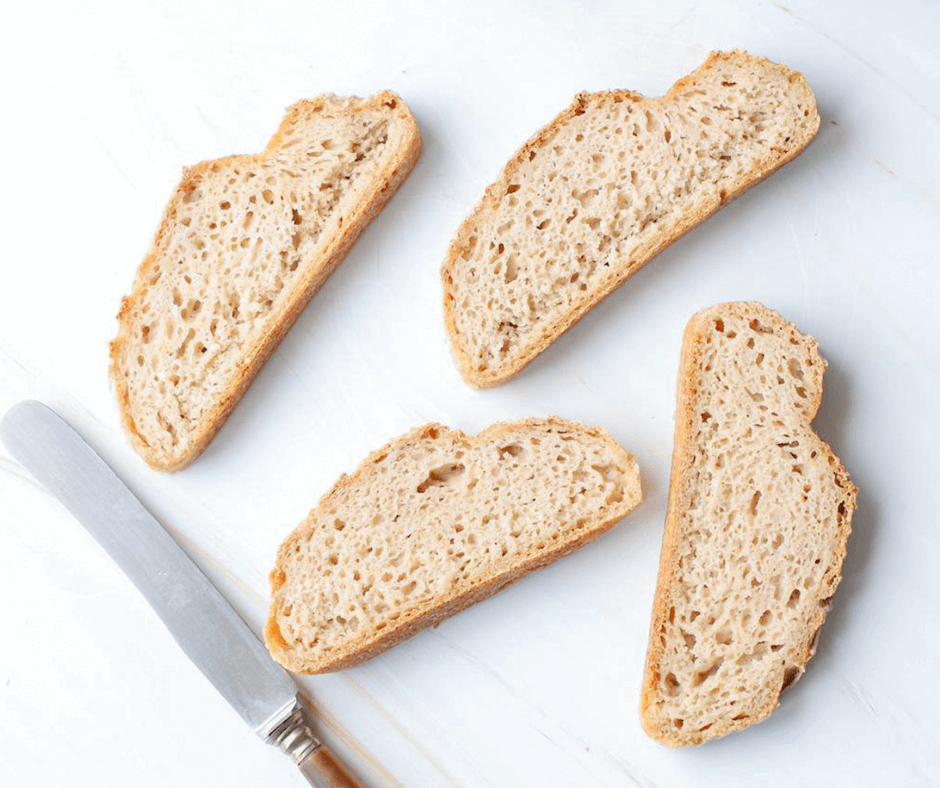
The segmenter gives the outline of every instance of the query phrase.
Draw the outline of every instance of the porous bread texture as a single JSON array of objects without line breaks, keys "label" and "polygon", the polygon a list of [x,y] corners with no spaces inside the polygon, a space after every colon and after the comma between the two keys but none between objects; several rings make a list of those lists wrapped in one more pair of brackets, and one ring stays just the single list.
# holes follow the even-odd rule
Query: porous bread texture
[{"label": "porous bread texture", "polygon": [[272,576],[272,600],[265,632],[266,643],[274,658],[293,672],[318,673],[352,666],[485,598],[597,537],[629,513],[642,499],[637,462],[604,430],[554,418],[496,424],[473,438],[435,423],[414,430],[369,456],[352,477],[343,476],[304,522],[281,546]]},{"label": "porous bread texture", "polygon": [[579,94],[570,107],[524,145],[460,228],[442,268],[445,322],[456,362],[467,383],[480,388],[501,384],[520,371],[585,314],[669,244],[801,152],[819,129],[819,119],[813,94],[800,73],[737,50],[712,54],[699,70],[677,82],[663,98],[648,98],[625,90]]},{"label": "porous bread texture", "polygon": [[323,96],[293,105],[263,154],[235,156],[202,163],[186,170],[167,207],[152,248],[140,268],[131,295],[124,299],[118,318],[119,332],[111,347],[111,371],[126,431],[135,449],[154,469],[176,470],[189,464],[205,449],[262,366],[308,302],[340,262],[355,239],[389,199],[414,166],[422,146],[417,124],[405,103],[394,93],[384,92],[367,99]]},{"label": "porous bread texture", "polygon": [[667,516],[641,701],[641,720],[649,736],[672,747],[697,745],[765,719],[779,703],[780,693],[800,677],[815,650],[817,637],[840,578],[857,492],[841,462],[810,427],[822,399],[825,364],[814,341],[773,311],[757,303],[728,303],[709,308],[693,317],[685,332],[680,369],[675,443]]}]

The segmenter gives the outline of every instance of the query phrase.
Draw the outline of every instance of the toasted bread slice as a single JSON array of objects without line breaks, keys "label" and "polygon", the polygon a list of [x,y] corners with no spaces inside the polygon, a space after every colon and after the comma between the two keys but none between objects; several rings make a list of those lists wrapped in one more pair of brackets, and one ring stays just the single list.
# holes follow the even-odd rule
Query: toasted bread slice
[{"label": "toasted bread slice", "polygon": [[693,317],[685,332],[679,376],[675,442],[668,507],[641,702],[641,720],[649,736],[672,747],[696,745],[761,721],[778,705],[780,693],[800,677],[815,650],[817,637],[840,578],[857,492],[841,462],[810,427],[823,396],[823,375],[826,365],[815,343],[775,312],[757,303],[728,303],[709,308]]},{"label": "toasted bread slice", "polygon": [[445,322],[457,365],[467,382],[479,388],[501,384],[519,372],[578,320],[673,241],[800,153],[818,131],[819,119],[813,94],[800,73],[738,51],[712,54],[696,72],[676,83],[664,98],[649,98],[624,90],[578,95],[571,106],[521,148],[459,230],[442,267]]},{"label": "toasted bread slice", "polygon": [[131,295],[124,299],[118,318],[119,332],[111,347],[111,371],[126,430],[135,449],[154,469],[177,470],[192,462],[211,441],[260,369],[311,298],[331,274],[360,233],[377,214],[415,165],[421,145],[418,127],[407,106],[392,92],[383,92],[369,99],[321,97],[293,105],[263,154],[228,157],[187,168],[166,209],[151,250],[139,269]]},{"label": "toasted bread slice", "polygon": [[282,544],[272,576],[272,602],[264,636],[275,659],[294,672],[317,673],[350,667],[485,598],[594,539],[629,513],[641,500],[639,472],[634,458],[603,430],[553,418],[497,424],[473,438],[435,423],[408,433],[369,456],[352,477],[343,476],[298,529]]}]

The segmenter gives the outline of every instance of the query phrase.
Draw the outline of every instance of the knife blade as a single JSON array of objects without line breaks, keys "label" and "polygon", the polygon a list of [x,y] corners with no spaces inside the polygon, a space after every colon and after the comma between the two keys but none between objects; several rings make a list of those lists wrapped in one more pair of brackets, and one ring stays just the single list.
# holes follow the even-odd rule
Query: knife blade
[{"label": "knife blade", "polygon": [[293,758],[310,784],[322,788],[362,787],[359,783],[313,735],[294,680],[273,659],[237,612],[162,526],[82,437],[51,409],[40,402],[27,400],[14,405],[0,421],[0,439],[15,459],[58,499],[103,547],[157,613],[183,651],[246,722],[262,739],[279,747]]}]

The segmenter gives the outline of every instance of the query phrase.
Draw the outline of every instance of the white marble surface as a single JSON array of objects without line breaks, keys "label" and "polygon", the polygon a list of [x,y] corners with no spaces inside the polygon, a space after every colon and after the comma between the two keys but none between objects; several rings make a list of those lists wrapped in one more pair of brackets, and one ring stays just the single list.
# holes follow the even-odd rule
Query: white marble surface
[{"label": "white marble surface", "polygon": [[[3,260],[0,264],[0,410],[28,395],[46,400],[81,429],[258,629],[266,609],[267,577],[278,544],[341,473],[393,436],[431,419],[474,432],[496,419],[555,413],[608,427],[640,460],[647,500],[626,522],[584,550],[357,669],[302,681],[314,702],[322,734],[371,786],[829,786],[938,785],[940,670],[937,473],[940,456],[938,309],[940,226],[940,5],[926,2],[675,2],[282,3],[19,3],[4,10],[0,47],[4,92]],[[697,750],[670,752],[646,738],[638,724],[638,695],[664,515],[679,342],[686,319],[700,307],[731,299],[763,300],[815,336],[830,364],[818,428],[846,463],[861,492],[844,577],[814,661],[768,722]],[[583,89],[626,87],[657,95],[716,48],[744,47],[802,70],[817,94],[823,120],[819,137],[802,157],[669,249],[509,385],[482,393],[465,387],[452,365],[442,328],[438,272],[450,235],[513,150]],[[184,163],[262,148],[288,103],[321,92],[367,94],[386,87],[399,91],[418,117],[426,147],[415,171],[297,323],[210,449],[193,467],[174,476],[152,472],[125,446],[107,376],[107,344],[116,330],[114,317]],[[256,739],[188,662],[132,588],[79,526],[5,455],[0,457],[0,784],[5,785],[302,785],[288,760]]]}]

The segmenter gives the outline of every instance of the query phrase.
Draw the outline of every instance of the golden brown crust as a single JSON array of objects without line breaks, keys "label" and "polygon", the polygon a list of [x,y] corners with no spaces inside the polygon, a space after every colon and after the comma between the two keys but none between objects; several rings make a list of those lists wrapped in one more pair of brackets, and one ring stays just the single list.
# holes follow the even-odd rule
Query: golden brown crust
[{"label": "golden brown crust", "polygon": [[495,423],[474,437],[435,423],[417,428],[372,452],[352,475],[343,475],[323,498],[307,520],[281,545],[275,567],[271,574],[272,599],[264,632],[266,645],[277,661],[292,671],[300,673],[332,672],[354,666],[390,648],[429,626],[435,626],[444,620],[576,550],[606,532],[630,512],[641,500],[641,491],[625,501],[622,508],[614,512],[612,517],[592,526],[586,533],[558,544],[533,558],[509,565],[491,576],[478,578],[470,587],[439,597],[428,609],[403,613],[399,619],[379,633],[367,633],[354,642],[322,659],[311,659],[293,649],[284,639],[276,619],[278,590],[286,583],[283,560],[294,544],[310,537],[318,513],[328,508],[331,501],[346,490],[360,488],[364,476],[379,458],[383,458],[392,445],[421,441],[431,431],[453,435],[458,440],[469,443],[484,443],[497,440],[505,433],[516,432],[534,425],[545,425],[550,427],[583,429],[592,437],[600,439],[621,454],[627,453],[604,429],[592,428],[556,417],[545,418],[529,418],[518,421]]},{"label": "golden brown crust", "polygon": [[813,95],[802,74],[784,66],[751,56],[739,49],[729,52],[712,52],[707,60],[694,72],[676,82],[664,97],[651,99],[628,89],[578,94],[570,106],[528,141],[511,159],[498,179],[487,188],[482,199],[460,226],[441,269],[445,327],[451,342],[452,354],[465,381],[475,388],[487,388],[502,384],[515,376],[563,334],[575,325],[609,295],[657,255],[698,224],[763,180],[801,153],[814,137],[819,127],[819,118],[814,101],[811,112],[815,119],[814,129],[801,143],[782,155],[769,155],[746,179],[739,182],[702,210],[684,217],[675,230],[638,248],[630,261],[593,298],[570,312],[522,356],[505,367],[478,372],[463,344],[456,324],[453,268],[459,256],[467,250],[481,215],[496,210],[502,196],[531,151],[545,148],[562,127],[575,116],[580,115],[589,100],[604,97],[611,97],[638,102],[656,102],[669,100],[704,72],[713,69],[718,62],[743,57],[764,62],[768,68],[782,70],[791,81],[803,83],[810,98]]},{"label": "golden brown crust", "polygon": [[[769,321],[781,319],[765,306],[755,302],[719,304],[701,311],[691,318],[684,332],[678,375],[674,446],[659,571],[651,618],[648,648],[640,704],[641,722],[647,734],[662,744],[672,747],[695,746],[764,720],[778,705],[780,693],[800,678],[807,662],[815,652],[818,632],[828,613],[828,604],[818,606],[806,631],[801,648],[802,660],[793,665],[799,671],[794,675],[781,674],[780,691],[745,719],[729,722],[718,722],[706,731],[678,731],[665,725],[651,712],[660,682],[665,645],[660,635],[669,610],[679,602],[675,599],[677,566],[681,543],[680,523],[683,512],[683,501],[690,499],[686,491],[691,485],[695,419],[698,413],[696,382],[705,345],[704,340],[707,328],[719,317],[732,309],[745,311],[748,315]],[[828,445],[819,441],[828,453],[828,462],[840,483],[844,495],[836,513],[838,536],[834,560],[822,578],[831,598],[839,582],[856,503],[857,490],[841,462]],[[814,368],[817,378],[807,413],[807,423],[811,422],[823,399],[823,376],[827,363],[819,353],[815,339],[800,333],[793,324],[787,324],[792,341],[808,348],[815,360]]]},{"label": "golden brown crust", "polygon": [[132,445],[150,466],[157,470],[174,471],[184,468],[197,458],[213,439],[260,370],[308,303],[333,272],[361,233],[382,209],[412,170],[420,154],[422,142],[416,121],[405,103],[392,91],[384,91],[347,110],[355,114],[383,104],[393,110],[410,128],[403,147],[376,180],[352,214],[353,218],[333,240],[323,255],[324,263],[313,270],[311,276],[292,287],[290,296],[266,336],[247,351],[241,360],[238,376],[223,393],[217,404],[201,422],[199,431],[186,451],[172,456],[149,445],[137,429],[129,405],[129,391],[117,368],[118,361],[130,341],[127,319],[135,299],[139,299],[169,237],[180,203],[204,175],[223,163],[234,161],[249,163],[269,159],[278,155],[280,142],[303,113],[315,113],[325,106],[330,97],[323,96],[301,101],[289,108],[278,130],[261,154],[234,156],[204,162],[184,169],[183,176],[166,207],[151,249],[138,270],[132,294],[124,298],[118,315],[119,331],[110,348],[110,372],[124,425]]}]

